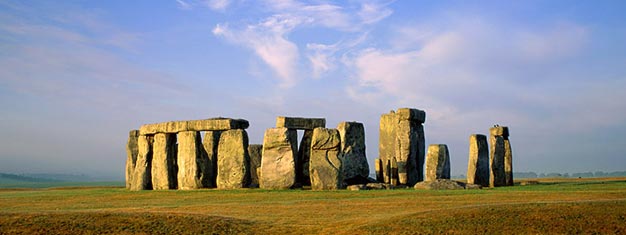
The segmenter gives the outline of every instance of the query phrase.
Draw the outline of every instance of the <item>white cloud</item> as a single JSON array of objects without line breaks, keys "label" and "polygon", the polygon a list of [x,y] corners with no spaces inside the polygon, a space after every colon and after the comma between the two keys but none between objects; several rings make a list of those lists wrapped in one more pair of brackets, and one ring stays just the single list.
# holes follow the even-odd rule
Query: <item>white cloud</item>
[{"label": "white cloud", "polygon": [[208,0],[204,2],[208,7],[214,10],[225,10],[231,3],[231,1],[229,0]]},{"label": "white cloud", "polygon": [[187,10],[191,9],[192,8],[191,4],[183,0],[176,0],[177,3],[180,9]]}]

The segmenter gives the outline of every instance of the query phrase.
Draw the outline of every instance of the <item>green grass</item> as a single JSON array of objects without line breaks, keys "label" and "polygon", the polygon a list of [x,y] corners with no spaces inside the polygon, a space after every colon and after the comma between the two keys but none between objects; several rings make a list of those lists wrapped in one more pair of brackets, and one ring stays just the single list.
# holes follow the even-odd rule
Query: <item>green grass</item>
[{"label": "green grass", "polygon": [[212,233],[221,234],[245,233],[256,234],[408,234],[453,233],[469,234],[482,233],[558,233],[562,234],[581,233],[626,233],[626,179],[606,179],[554,181],[548,180],[537,185],[520,186],[478,190],[430,191],[421,190],[359,191],[262,190],[258,189],[173,191],[143,191],[135,192],[120,188],[102,187],[4,190],[0,190],[0,234],[7,233],[44,234],[50,233],[73,234],[79,233],[152,234],[166,233],[185,234]]},{"label": "green grass", "polygon": [[6,179],[2,179],[0,182],[0,189],[5,188],[5,189],[10,188],[43,188],[66,187],[87,187],[108,186],[124,186],[126,183],[118,181],[94,182],[30,182],[14,180]]}]

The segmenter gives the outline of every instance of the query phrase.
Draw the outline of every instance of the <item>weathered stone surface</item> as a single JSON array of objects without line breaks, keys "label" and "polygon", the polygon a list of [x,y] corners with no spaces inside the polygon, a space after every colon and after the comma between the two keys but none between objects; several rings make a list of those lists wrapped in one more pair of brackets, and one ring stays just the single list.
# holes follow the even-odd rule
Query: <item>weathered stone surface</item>
[{"label": "weathered stone surface", "polygon": [[218,154],[217,167],[218,171],[217,180],[217,187],[220,189],[228,189],[243,188],[249,186],[249,157],[247,149],[248,149],[248,136],[245,130],[238,129],[236,130],[228,130],[221,133],[218,149]]},{"label": "weathered stone surface", "polygon": [[397,114],[399,119],[402,120],[408,120],[415,121],[419,123],[424,123],[426,118],[426,115],[424,111],[418,109],[406,108],[399,108],[396,113]]},{"label": "weathered stone surface", "polygon": [[[414,186],[415,189],[432,190],[450,190],[465,189],[464,184],[459,182],[448,179],[435,179],[437,180],[420,182],[415,185]],[[430,145],[429,148],[430,150]],[[427,167],[428,169],[428,164]]]},{"label": "weathered stone surface", "polygon": [[313,190],[332,190],[342,188],[342,164],[340,156],[340,151],[341,145],[340,140],[339,131],[335,129],[315,128],[313,133],[311,149],[310,169],[311,185]]},{"label": "weathered stone surface", "polygon": [[395,158],[396,140],[396,127],[397,119],[393,111],[388,114],[382,114],[380,119],[379,130],[379,157],[384,166],[382,166],[383,172],[383,183],[391,183],[391,159]]},{"label": "weathered stone surface", "polygon": [[310,161],[310,157],[311,141],[313,134],[313,130],[305,130],[301,141],[299,147],[296,160],[296,174],[297,182],[301,185],[307,185],[305,186],[311,185],[309,169]]},{"label": "weathered stone surface", "polygon": [[177,189],[177,174],[178,170],[177,163],[177,157],[176,134],[158,133],[154,135],[153,148],[152,172],[151,173],[153,189],[158,190]]},{"label": "weathered stone surface", "polygon": [[469,141],[469,156],[467,174],[467,184],[476,184],[487,187],[489,186],[489,178],[490,174],[489,165],[489,150],[487,142],[487,137],[484,135],[475,134],[470,136]]},{"label": "weathered stone surface", "polygon": [[504,162],[505,149],[504,144],[504,138],[501,136],[491,136],[490,139],[490,187],[497,187],[506,185],[505,171]]},{"label": "weathered stone surface", "polygon": [[133,180],[131,184],[131,190],[148,190],[152,189],[151,173],[153,153],[152,152],[152,148],[153,136],[140,135],[137,142],[138,148],[137,163],[136,161],[135,169],[133,175]]},{"label": "weathered stone surface", "polygon": [[248,150],[250,161],[250,188],[255,188],[259,186],[259,176],[261,171],[260,166],[261,168],[262,157],[263,145],[257,144],[251,144],[248,146]]},{"label": "weathered stone surface", "polygon": [[210,164],[203,146],[201,140],[200,132],[194,131],[184,131],[179,133],[178,134],[178,180],[178,189],[186,190],[212,187],[210,176]]},{"label": "weathered stone surface", "polygon": [[398,165],[396,158],[392,158],[391,161],[391,176],[390,180],[392,181],[389,183],[395,186],[398,185],[399,180]]},{"label": "weathered stone surface", "polygon": [[324,128],[325,126],[325,119],[323,118],[312,118],[292,117],[288,117],[278,116],[276,122],[276,127],[283,127],[291,129],[300,129],[311,130],[320,127]]},{"label": "weathered stone surface", "polygon": [[296,177],[296,170],[295,166],[297,143],[297,133],[295,129],[281,128],[270,128],[265,131],[262,156],[261,171],[259,182],[260,188],[269,189],[286,189],[290,188],[294,185]]},{"label": "weathered stone surface", "polygon": [[514,186],[513,174],[512,157],[512,152],[510,142],[508,138],[504,138],[504,164],[505,178],[505,182],[507,186]]},{"label": "weathered stone surface", "polygon": [[125,175],[126,183],[126,188],[130,190],[133,179],[132,180],[133,176],[137,159],[138,151],[137,140],[138,142],[139,131],[137,130],[131,130],[129,133],[129,137],[127,143],[126,150],[127,154],[126,167]]},{"label": "weathered stone surface", "polygon": [[384,182],[383,169],[382,170],[383,165],[381,160],[380,158],[376,158],[375,160],[375,164],[376,180],[379,182]]},{"label": "weathered stone surface", "polygon": [[367,186],[364,184],[359,184],[355,185],[350,185],[346,187],[347,190],[354,191],[367,190]]},{"label": "weathered stone surface", "polygon": [[449,154],[448,150],[447,145],[443,144],[433,144],[429,146],[428,151],[426,159],[426,172],[425,181],[433,181],[439,179],[450,179],[450,165]]},{"label": "weathered stone surface", "polygon": [[501,126],[497,125],[491,128],[490,129],[490,136],[501,136],[505,137],[506,140],[509,135],[509,132],[508,127],[504,126]]},{"label": "weathered stone surface", "polygon": [[245,129],[249,127],[249,121],[241,119],[219,118],[212,118],[210,119],[199,120],[181,121],[175,121],[152,124],[148,124],[140,126],[140,134],[145,135],[159,133],[175,133],[187,131],[220,131],[234,129]]},{"label": "weathered stone surface", "polygon": [[338,125],[337,129],[340,135],[342,163],[342,176],[345,181],[359,177],[367,178],[369,174],[369,165],[366,158],[365,135],[364,127],[362,123],[354,122],[343,122]]},{"label": "weathered stone surface", "polygon": [[379,190],[389,188],[383,183],[370,183],[366,184],[366,186],[369,190],[370,189]]},{"label": "weathered stone surface", "polygon": [[204,159],[209,162],[204,166],[208,167],[206,172],[207,172],[209,179],[209,187],[216,187],[217,167],[217,161],[218,145],[219,141],[222,131],[206,131],[204,137],[202,141],[204,149],[205,157]]},{"label": "weathered stone surface", "polygon": [[417,161],[416,159],[417,167],[417,182],[420,182],[424,180],[424,176],[425,172],[424,169],[425,161],[426,149],[424,128],[422,124],[418,124],[417,126],[416,124],[417,140],[417,146],[418,144],[417,153]]}]

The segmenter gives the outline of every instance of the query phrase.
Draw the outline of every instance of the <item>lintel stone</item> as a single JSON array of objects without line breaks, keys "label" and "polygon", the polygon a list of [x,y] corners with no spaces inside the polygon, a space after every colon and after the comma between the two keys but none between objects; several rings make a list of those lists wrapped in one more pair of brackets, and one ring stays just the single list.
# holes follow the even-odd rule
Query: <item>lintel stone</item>
[{"label": "lintel stone", "polygon": [[501,136],[505,137],[505,140],[509,135],[509,131],[507,126],[495,126],[491,128],[490,129],[490,135],[493,136]]},{"label": "lintel stone", "polygon": [[140,129],[140,135],[147,135],[159,133],[176,133],[186,131],[221,131],[235,129],[245,129],[249,127],[249,121],[242,119],[220,118],[215,118],[199,120],[181,121],[175,121],[151,124],[142,125]]},{"label": "lintel stone", "polygon": [[276,127],[283,127],[291,129],[297,129],[312,130],[319,127],[325,128],[326,121],[325,118],[312,118],[294,117],[290,117],[278,116],[276,122]]},{"label": "lintel stone", "polygon": [[418,109],[406,108],[399,108],[396,112],[397,117],[401,120],[409,120],[416,121],[420,123],[424,123],[425,121],[426,115],[424,111]]}]

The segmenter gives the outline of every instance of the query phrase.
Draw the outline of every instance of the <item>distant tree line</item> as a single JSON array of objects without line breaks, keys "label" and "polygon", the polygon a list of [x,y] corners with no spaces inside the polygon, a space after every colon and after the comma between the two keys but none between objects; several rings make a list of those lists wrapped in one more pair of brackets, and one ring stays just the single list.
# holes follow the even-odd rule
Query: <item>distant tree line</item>
[{"label": "distant tree line", "polygon": [[573,174],[565,173],[540,173],[538,174],[534,172],[514,172],[514,178],[581,178],[604,177],[615,177],[626,176],[626,171],[619,171],[609,172],[598,171],[594,172],[571,173]]}]

